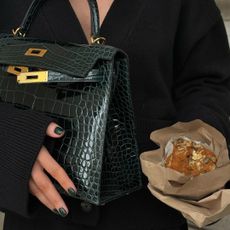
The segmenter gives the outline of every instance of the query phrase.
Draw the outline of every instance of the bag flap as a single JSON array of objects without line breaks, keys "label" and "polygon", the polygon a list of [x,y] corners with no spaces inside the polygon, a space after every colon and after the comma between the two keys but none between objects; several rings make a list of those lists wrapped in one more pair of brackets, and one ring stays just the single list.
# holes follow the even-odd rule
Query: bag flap
[{"label": "bag flap", "polygon": [[73,43],[64,43],[64,44],[56,42],[42,41],[35,39],[21,38],[17,38],[6,36],[0,35],[0,64],[6,65],[21,66],[25,66],[38,68],[42,69],[51,70],[58,72],[67,74],[79,77],[86,77],[88,74],[99,60],[106,60],[111,61],[114,57],[114,56],[119,50],[111,46],[99,45],[81,45]]}]

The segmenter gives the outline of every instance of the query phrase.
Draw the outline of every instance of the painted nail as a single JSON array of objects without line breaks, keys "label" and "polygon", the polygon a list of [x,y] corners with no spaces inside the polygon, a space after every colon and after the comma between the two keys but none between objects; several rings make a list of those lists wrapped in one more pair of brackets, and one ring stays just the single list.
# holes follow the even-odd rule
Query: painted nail
[{"label": "painted nail", "polygon": [[65,130],[61,127],[60,126],[56,127],[54,131],[57,135],[61,135],[64,131]]},{"label": "painted nail", "polygon": [[58,211],[59,215],[63,216],[61,217],[66,217],[68,213],[67,212],[64,208],[59,208]]},{"label": "painted nail", "polygon": [[77,193],[76,193],[75,189],[71,188],[68,189],[68,194],[73,197],[76,198],[77,197]]}]

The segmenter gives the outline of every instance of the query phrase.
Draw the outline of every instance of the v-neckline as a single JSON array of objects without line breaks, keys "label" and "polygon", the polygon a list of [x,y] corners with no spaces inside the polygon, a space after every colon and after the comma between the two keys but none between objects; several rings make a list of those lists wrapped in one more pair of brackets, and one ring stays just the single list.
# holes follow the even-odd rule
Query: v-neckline
[{"label": "v-neckline", "polygon": [[[138,20],[143,7],[148,0],[133,0],[131,5],[129,0],[115,0],[111,6],[101,27],[100,33],[102,37],[106,37],[106,45],[110,45],[121,48],[123,43],[128,42],[127,38],[129,37],[133,30],[135,30],[135,26]],[[42,9],[42,13],[47,23],[54,40],[62,41],[66,41],[81,44],[88,44],[86,37],[71,5],[67,0],[54,1],[46,1],[45,5]]]},{"label": "v-neckline", "polygon": [[[106,14],[100,26],[100,34],[103,34],[103,30],[106,25],[108,24],[107,21],[110,20],[111,15],[115,9],[117,4],[118,4],[119,1],[117,0],[113,0],[113,1]],[[73,8],[69,0],[66,0],[67,3],[69,8],[70,8],[71,12],[73,13],[75,17],[75,21],[80,31],[82,37],[84,41],[84,43],[89,44],[90,44],[85,33],[83,28],[78,17]]]}]

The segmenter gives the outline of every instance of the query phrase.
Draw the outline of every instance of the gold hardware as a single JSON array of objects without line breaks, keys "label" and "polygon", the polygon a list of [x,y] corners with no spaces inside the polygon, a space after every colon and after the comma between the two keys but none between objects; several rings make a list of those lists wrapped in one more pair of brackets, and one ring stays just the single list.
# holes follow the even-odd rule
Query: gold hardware
[{"label": "gold hardware", "polygon": [[19,84],[36,83],[48,82],[48,71],[36,71],[38,72],[34,72],[20,73],[17,77],[17,81]]},{"label": "gold hardware", "polygon": [[47,50],[46,49],[34,48],[30,48],[26,51],[25,55],[27,56],[31,56],[42,57],[46,54]]},{"label": "gold hardware", "polygon": [[16,28],[18,29],[12,29],[12,32],[14,36],[16,36],[25,37],[25,33],[22,32],[22,28],[20,27]]},{"label": "gold hardware", "polygon": [[14,75],[18,75],[23,72],[28,72],[29,70],[29,68],[24,66],[8,66],[7,71],[9,73]]},{"label": "gold hardware", "polygon": [[91,36],[91,44],[104,44],[106,40],[106,38],[104,37],[95,37]]}]

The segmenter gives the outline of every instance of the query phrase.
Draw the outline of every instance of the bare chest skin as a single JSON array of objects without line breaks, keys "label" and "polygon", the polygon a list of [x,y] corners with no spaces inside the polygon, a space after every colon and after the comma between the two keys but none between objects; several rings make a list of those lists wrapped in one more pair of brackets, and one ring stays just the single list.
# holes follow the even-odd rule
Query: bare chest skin
[{"label": "bare chest skin", "polygon": [[[88,4],[88,0],[69,0],[70,3],[80,23],[88,42],[90,42],[91,29],[90,12]],[[112,4],[114,0],[97,0],[99,10],[100,18],[100,26],[101,26]]]}]

